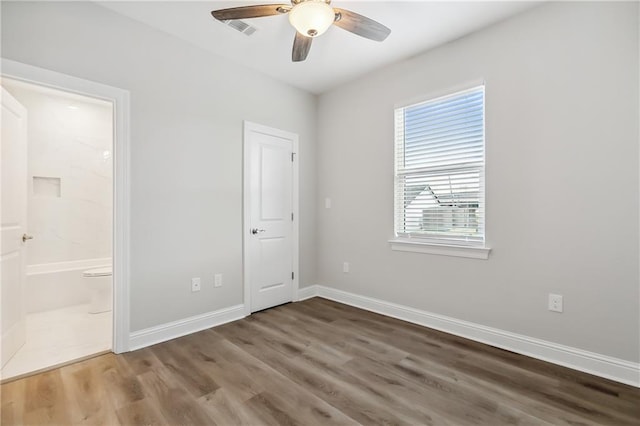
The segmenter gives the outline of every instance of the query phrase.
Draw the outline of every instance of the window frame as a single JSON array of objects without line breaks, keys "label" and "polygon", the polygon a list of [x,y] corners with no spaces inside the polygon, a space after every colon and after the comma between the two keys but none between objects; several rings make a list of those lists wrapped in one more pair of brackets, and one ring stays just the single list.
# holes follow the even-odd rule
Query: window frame
[{"label": "window frame", "polygon": [[[482,80],[476,80],[463,85],[453,87],[396,104],[393,108],[394,120],[394,142],[393,165],[394,170],[393,199],[393,238],[388,241],[392,250],[452,256],[487,260],[491,249],[486,244],[487,239],[486,214],[486,171],[487,167],[486,148],[487,144],[486,131],[486,82]],[[398,149],[396,137],[397,132],[395,118],[396,110],[459,95],[465,92],[474,90],[481,87],[483,91],[483,141],[482,166],[480,171],[479,190],[482,195],[482,201],[484,213],[482,219],[482,240],[469,241],[449,239],[445,237],[439,238],[435,236],[419,236],[408,234],[398,234],[396,202],[398,197],[396,181],[397,177]]]}]

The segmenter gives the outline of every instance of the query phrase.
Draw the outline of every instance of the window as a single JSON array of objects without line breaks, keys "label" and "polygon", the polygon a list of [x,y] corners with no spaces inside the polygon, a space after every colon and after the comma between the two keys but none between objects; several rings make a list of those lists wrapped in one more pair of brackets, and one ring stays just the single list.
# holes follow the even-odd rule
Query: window
[{"label": "window", "polygon": [[477,247],[484,247],[484,221],[485,217],[484,192],[484,85],[424,102],[395,109],[395,234],[401,240],[406,239],[416,243]]}]

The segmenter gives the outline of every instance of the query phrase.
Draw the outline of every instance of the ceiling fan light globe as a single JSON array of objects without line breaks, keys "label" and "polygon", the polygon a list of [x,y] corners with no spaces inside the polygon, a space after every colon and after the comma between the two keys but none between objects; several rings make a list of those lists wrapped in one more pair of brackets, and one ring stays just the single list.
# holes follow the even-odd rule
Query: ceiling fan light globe
[{"label": "ceiling fan light globe", "polygon": [[308,37],[316,37],[324,33],[331,25],[335,19],[335,11],[323,0],[308,0],[295,5],[288,14],[290,23],[299,33]]}]

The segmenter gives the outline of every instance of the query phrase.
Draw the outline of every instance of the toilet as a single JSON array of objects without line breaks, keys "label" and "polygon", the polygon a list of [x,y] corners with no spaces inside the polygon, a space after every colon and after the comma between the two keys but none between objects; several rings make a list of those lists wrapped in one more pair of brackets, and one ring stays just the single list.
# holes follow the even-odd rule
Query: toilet
[{"label": "toilet", "polygon": [[87,283],[91,296],[91,301],[88,312],[94,314],[111,311],[112,307],[112,266],[102,267],[87,270],[83,272],[83,280]]}]

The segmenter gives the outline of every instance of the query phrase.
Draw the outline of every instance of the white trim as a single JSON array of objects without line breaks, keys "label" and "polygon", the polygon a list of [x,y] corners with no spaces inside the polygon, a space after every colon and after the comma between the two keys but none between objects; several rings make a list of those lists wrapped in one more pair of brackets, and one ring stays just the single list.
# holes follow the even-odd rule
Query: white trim
[{"label": "white trim", "polygon": [[318,286],[314,285],[311,285],[311,286],[300,288],[297,293],[297,296],[296,301],[300,301],[312,298],[318,296],[317,291],[318,293]]},{"label": "white trim", "polygon": [[461,92],[468,91],[480,86],[485,86],[486,82],[484,78],[480,78],[472,80],[460,84],[451,85],[444,89],[435,90],[428,93],[417,96],[394,103],[394,110],[400,108],[408,107],[409,106],[419,104],[438,99],[443,99],[449,96],[457,95]]},{"label": "white trim", "polygon": [[294,274],[292,293],[292,301],[297,301],[296,297],[299,291],[299,282],[300,277],[299,270],[299,217],[300,215],[299,204],[299,140],[297,134],[292,134],[296,137],[292,140],[293,150],[293,178],[292,187],[292,208],[294,215],[292,235],[293,240],[292,243],[293,256],[292,261],[292,267]]},{"label": "white trim", "polygon": [[248,135],[250,131],[256,131],[292,140],[292,148],[295,160],[293,161],[292,208],[294,216],[292,234],[292,267],[294,275],[292,286],[292,301],[298,300],[299,278],[299,160],[298,156],[299,150],[299,139],[297,134],[254,123],[246,120],[243,123],[243,271],[244,307],[246,316],[251,315],[251,297],[249,260],[249,245],[251,216],[250,193],[250,155]]},{"label": "white trim", "polygon": [[479,259],[487,260],[491,249],[486,247],[464,246],[437,244],[433,244],[398,238],[387,241],[391,244],[391,250],[441,255]]},{"label": "white trim", "polygon": [[251,222],[250,217],[250,178],[249,174],[250,170],[250,152],[249,147],[247,122],[243,122],[243,220],[242,224],[243,246],[243,289],[244,315],[247,316],[251,315],[251,293],[250,282],[251,276],[248,263],[249,253],[248,254],[249,244],[249,232],[248,228]]},{"label": "white trim", "polygon": [[3,76],[26,82],[108,101],[114,105],[114,214],[113,244],[114,314],[112,351],[116,353],[128,352],[130,318],[129,299],[130,261],[129,257],[130,237],[130,186],[129,182],[130,152],[130,130],[129,123],[130,117],[129,92],[122,89],[2,58],[1,63],[1,71]]},{"label": "white trim", "polygon": [[82,270],[91,269],[99,267],[106,267],[112,265],[112,258],[96,258],[94,259],[87,259],[71,261],[48,263],[41,264],[27,265],[27,276],[61,272],[68,271]]},{"label": "white trim", "polygon": [[547,341],[429,312],[351,293],[320,285],[303,288],[305,298],[317,296],[420,325],[476,341],[538,359],[640,388],[640,363],[633,362]]},{"label": "white trim", "polygon": [[132,332],[128,343],[130,350],[135,350],[170,340],[230,322],[241,319],[245,317],[244,305],[236,305],[230,307],[194,316]]}]

